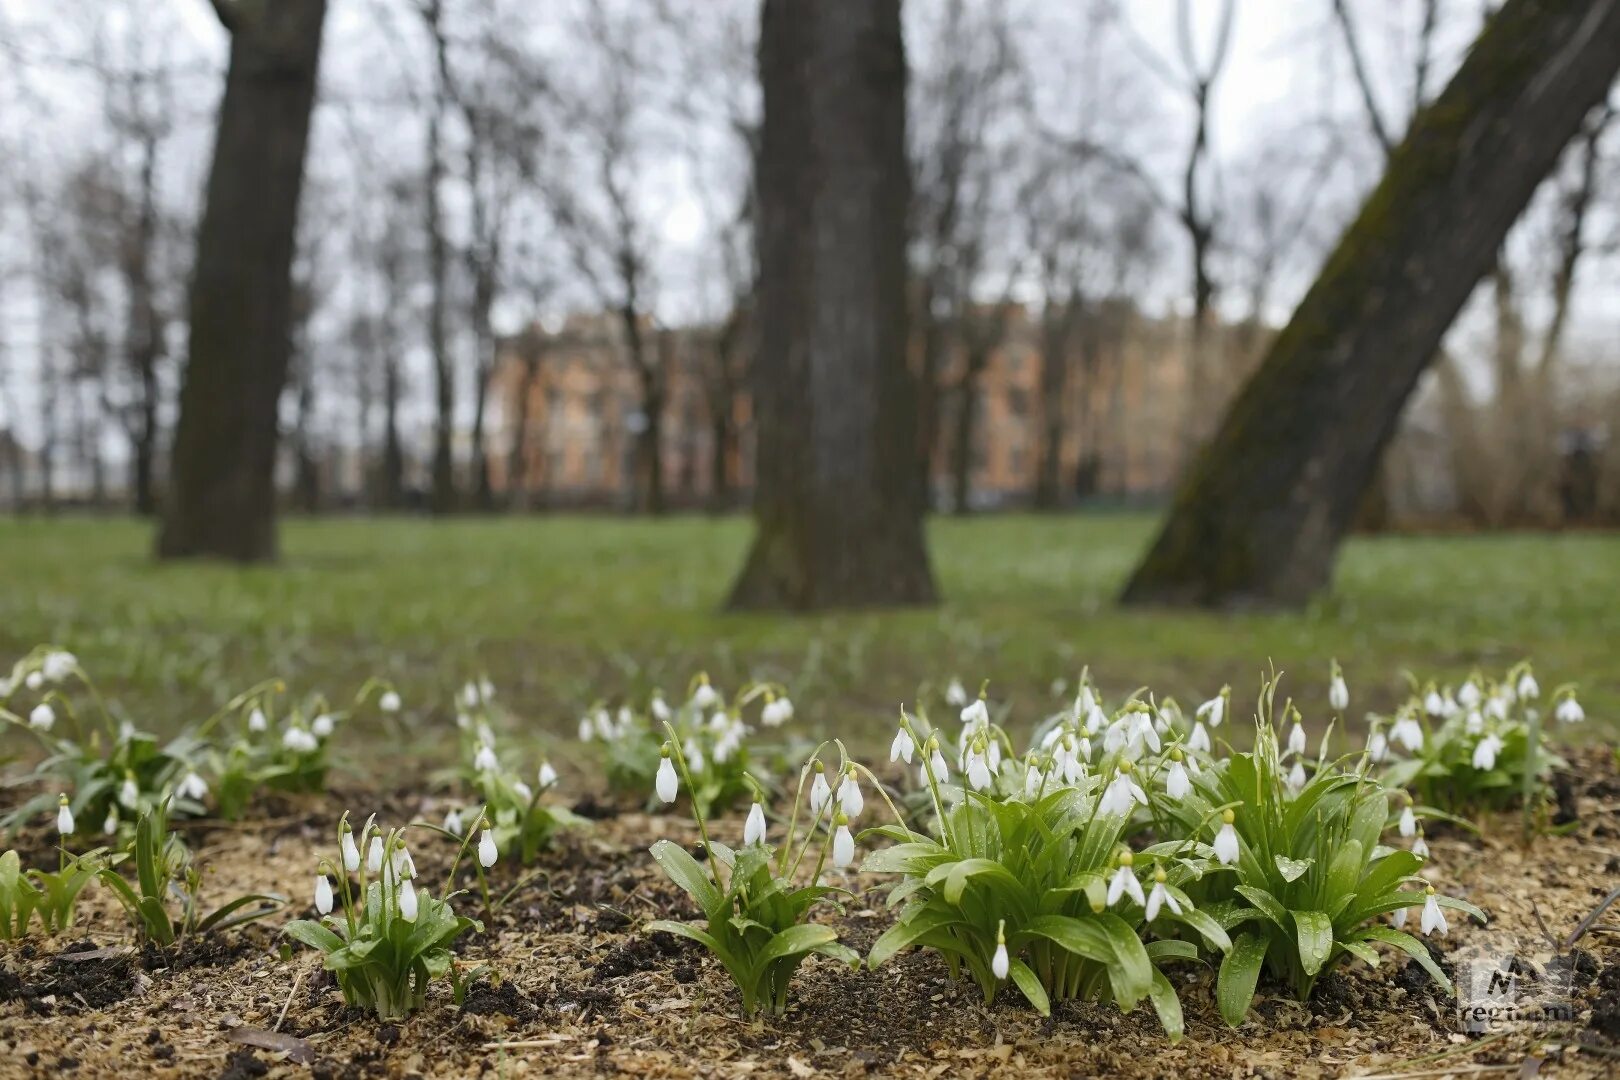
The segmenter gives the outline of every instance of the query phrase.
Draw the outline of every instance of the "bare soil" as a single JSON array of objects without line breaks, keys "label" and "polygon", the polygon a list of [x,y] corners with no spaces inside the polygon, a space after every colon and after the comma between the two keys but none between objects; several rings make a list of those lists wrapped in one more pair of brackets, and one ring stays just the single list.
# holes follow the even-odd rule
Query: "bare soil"
[{"label": "bare soil", "polygon": [[[645,849],[661,835],[691,842],[689,823],[592,802],[593,828],[570,835],[534,869],[498,864],[491,885],[511,897],[461,953],[463,963],[491,966],[457,1010],[447,985],[436,988],[427,1007],[401,1024],[383,1024],[347,1006],[314,954],[294,945],[287,960],[276,924],[309,910],[315,851],[333,846],[332,830],[343,807],[359,818],[377,808],[388,824],[443,815],[432,799],[344,792],[276,808],[279,816],[241,823],[193,822],[184,827],[206,867],[204,905],[243,891],[275,891],[294,898],[284,916],[236,931],[190,939],[174,949],[139,948],[110,894],[91,887],[72,932],[0,945],[0,1076],[355,1077],[592,1076],[1222,1077],[1604,1075],[1620,1072],[1620,909],[1607,913],[1576,945],[1544,961],[1620,880],[1620,782],[1609,754],[1577,754],[1561,793],[1570,831],[1520,846],[1514,817],[1490,819],[1482,837],[1454,829],[1433,838],[1435,884],[1482,907],[1492,919],[1487,929],[1454,923],[1434,951],[1446,968],[1465,975],[1470,958],[1515,951],[1545,958],[1522,972],[1525,981],[1572,987],[1573,1014],[1475,1036],[1462,1031],[1456,1004],[1401,955],[1374,970],[1351,960],[1322,979],[1313,1000],[1301,1005],[1267,984],[1242,1028],[1225,1028],[1213,1004],[1213,972],[1188,965],[1174,975],[1187,1017],[1187,1038],[1172,1047],[1146,1005],[1126,1016],[1110,1005],[1060,1002],[1044,1020],[1010,990],[989,1007],[930,954],[906,953],[876,972],[855,972],[817,956],[802,967],[787,1016],[748,1023],[722,970],[693,945],[639,929],[648,919],[691,915],[685,896],[660,876]],[[889,922],[880,881],[850,877],[860,899],[837,919],[843,940],[863,951]],[[439,892],[452,852],[423,833],[412,846],[422,879]],[[49,851],[50,836],[37,832],[17,840],[24,853]]]}]

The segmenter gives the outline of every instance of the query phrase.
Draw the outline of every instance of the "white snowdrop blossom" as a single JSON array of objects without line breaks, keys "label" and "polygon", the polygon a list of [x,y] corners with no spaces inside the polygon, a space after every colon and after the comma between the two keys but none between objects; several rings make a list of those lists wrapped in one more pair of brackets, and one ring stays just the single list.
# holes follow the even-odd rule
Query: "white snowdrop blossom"
[{"label": "white snowdrop blossom", "polygon": [[373,835],[367,850],[367,869],[369,873],[376,874],[382,870],[384,853],[384,843],[382,837]]},{"label": "white snowdrop blossom", "polygon": [[1502,748],[1502,741],[1494,732],[1488,734],[1476,745],[1472,757],[1473,767],[1478,770],[1487,771],[1494,768],[1497,756]]},{"label": "white snowdrop blossom", "polygon": [[487,827],[487,823],[481,831],[478,846],[478,858],[480,865],[486,869],[494,865],[498,857],[497,847],[491,830]]},{"label": "white snowdrop blossom", "polygon": [[382,712],[390,714],[398,713],[402,707],[402,700],[399,694],[393,690],[387,690],[378,698],[378,706]]},{"label": "white snowdrop blossom", "polygon": [[655,779],[655,790],[658,797],[664,804],[673,803],[678,793],[679,782],[669,746],[666,744],[663,749],[661,759]]},{"label": "white snowdrop blossom", "polygon": [[1024,786],[1025,798],[1034,799],[1042,789],[1044,781],[1042,770],[1031,760],[1026,767]]},{"label": "white snowdrop blossom", "polygon": [[1369,757],[1373,763],[1381,763],[1388,757],[1388,739],[1382,730],[1374,728],[1369,735],[1367,750]]},{"label": "white snowdrop blossom", "polygon": [[673,714],[661,692],[655,692],[649,703],[649,709],[655,719],[661,723],[669,721]]},{"label": "white snowdrop blossom", "polygon": [[120,820],[116,805],[109,805],[108,813],[103,823],[103,833],[108,836],[115,836],[119,828]]},{"label": "white snowdrop blossom", "polygon": [[459,697],[460,704],[466,709],[475,708],[479,703],[479,691],[477,686],[469,682],[462,687]]},{"label": "white snowdrop blossom", "polygon": [[407,848],[402,844],[394,852],[391,862],[392,871],[396,877],[413,878],[417,875],[414,861]]},{"label": "white snowdrop blossom", "polygon": [[1430,855],[1430,849],[1422,832],[1420,831],[1414,840],[1411,849],[1412,854],[1423,859],[1427,859]]},{"label": "white snowdrop blossom", "polygon": [[549,788],[558,782],[558,774],[549,761],[543,761],[539,768],[537,776],[537,780],[541,789]]},{"label": "white snowdrop blossom", "polygon": [[318,743],[314,735],[301,727],[289,726],[283,734],[282,743],[284,748],[297,753],[310,753],[318,749]]},{"label": "white snowdrop blossom", "polygon": [[77,658],[73,653],[65,651],[51,651],[42,658],[41,670],[44,680],[53,683],[62,682],[70,676],[77,665]]},{"label": "white snowdrop blossom", "polygon": [[981,791],[989,787],[992,782],[992,776],[985,754],[980,750],[976,748],[969,752],[966,763],[965,771],[969,784],[977,791]]},{"label": "white snowdrop blossom", "polygon": [[794,707],[790,699],[784,696],[780,698],[768,698],[761,714],[761,720],[767,727],[778,727],[792,719],[794,715]]},{"label": "white snowdrop blossom", "polygon": [[1307,738],[1302,723],[1296,720],[1289,733],[1287,745],[1287,753],[1291,755],[1303,755],[1307,749]]},{"label": "white snowdrop blossom", "polygon": [[991,968],[994,975],[997,979],[1006,979],[1009,972],[1010,962],[1005,942],[1004,929],[1004,920],[998,925],[997,946],[992,958]]},{"label": "white snowdrop blossom", "polygon": [[139,787],[132,773],[126,772],[125,777],[121,785],[117,801],[126,808],[133,810],[137,808],[139,799]]},{"label": "white snowdrop blossom", "polygon": [[533,798],[533,790],[529,785],[522,781],[513,781],[513,791],[521,802],[526,803],[532,802]]},{"label": "white snowdrop blossom", "polygon": [[1473,680],[1469,679],[1462,684],[1457,693],[1457,700],[1463,708],[1474,708],[1480,703],[1482,695],[1480,690]]},{"label": "white snowdrop blossom", "polygon": [[1296,760],[1287,776],[1286,781],[1290,790],[1296,793],[1303,788],[1307,780],[1306,772],[1301,761]]},{"label": "white snowdrop blossom", "polygon": [[310,728],[312,734],[317,737],[323,739],[330,737],[335,729],[335,719],[330,715],[322,712],[312,720]]},{"label": "white snowdrop blossom", "polygon": [[1161,750],[1161,743],[1151,713],[1144,711],[1133,713],[1130,722],[1129,744],[1139,752],[1144,745],[1156,754]]},{"label": "white snowdrop blossom", "polygon": [[1209,734],[1202,721],[1196,721],[1188,740],[1188,747],[1193,750],[1205,753],[1209,753],[1211,749],[1211,742]]},{"label": "white snowdrop blossom", "polygon": [[1191,782],[1186,768],[1178,752],[1166,772],[1165,786],[1168,797],[1178,801],[1185,797],[1191,790]]},{"label": "white snowdrop blossom", "polygon": [[853,863],[855,854],[855,845],[846,820],[840,814],[832,845],[831,859],[834,867],[840,869],[846,868]]},{"label": "white snowdrop blossom", "polygon": [[1414,811],[1411,805],[1407,805],[1403,809],[1398,822],[1398,829],[1400,836],[1411,838],[1416,833],[1416,820]]},{"label": "white snowdrop blossom", "polygon": [[453,808],[446,812],[442,825],[444,830],[458,837],[462,837],[464,824],[462,813],[459,809]]},{"label": "white snowdrop blossom", "polygon": [[1486,702],[1485,711],[1487,716],[1502,723],[1508,719],[1510,703],[1505,697],[1493,696]]},{"label": "white snowdrop blossom", "polygon": [[196,772],[192,771],[186,774],[179,785],[177,790],[182,797],[197,801],[201,801],[208,793],[208,785]]},{"label": "white snowdrop blossom", "polygon": [[1477,709],[1470,709],[1466,715],[1464,725],[1466,734],[1477,735],[1484,729],[1484,718]]},{"label": "white snowdrop blossom", "polygon": [[1137,782],[1131,776],[1130,763],[1121,761],[1114,779],[1110,782],[1098,804],[1098,812],[1104,814],[1128,814],[1133,808],[1133,804],[1147,805],[1148,801],[1146,794]]},{"label": "white snowdrop blossom", "polygon": [[1437,901],[1433,887],[1429,885],[1426,889],[1426,896],[1420,920],[1420,927],[1425,937],[1437,933],[1441,936],[1445,936],[1448,932],[1448,924]]},{"label": "white snowdrop blossom", "polygon": [[1584,709],[1574,697],[1570,695],[1565,697],[1560,701],[1555,710],[1555,718],[1562,723],[1579,723],[1584,721],[1585,717]]},{"label": "white snowdrop blossom", "polygon": [[864,800],[853,765],[852,765],[840,784],[837,792],[841,809],[850,820],[858,819],[864,808]]},{"label": "white snowdrop blossom", "polygon": [[708,681],[707,676],[700,676],[700,681],[692,696],[691,701],[692,706],[699,710],[707,710],[719,702],[719,694]]},{"label": "white snowdrop blossom", "polygon": [[248,731],[256,733],[264,733],[268,728],[268,722],[265,712],[260,708],[256,707],[250,711],[247,723]]},{"label": "white snowdrop blossom", "polygon": [[400,917],[408,923],[415,923],[418,913],[418,901],[414,887],[411,881],[407,879],[400,883],[396,894]]},{"label": "white snowdrop blossom", "polygon": [[1341,714],[1349,707],[1349,694],[1346,682],[1341,672],[1337,671],[1336,666],[1330,681],[1329,694],[1330,707]]},{"label": "white snowdrop blossom", "polygon": [[32,729],[49,732],[53,726],[56,718],[54,710],[48,703],[40,703],[31,710],[29,716],[29,725]]},{"label": "white snowdrop blossom", "polygon": [[1232,865],[1238,861],[1240,853],[1240,843],[1234,827],[1235,814],[1230,808],[1222,813],[1223,824],[1213,843],[1213,849],[1218,861],[1224,865]]},{"label": "white snowdrop blossom", "polygon": [[1226,705],[1224,692],[1203,703],[1196,711],[1195,718],[1199,720],[1207,720],[1210,728],[1218,728],[1224,719]]},{"label": "white snowdrop blossom", "polygon": [[989,714],[985,699],[982,695],[960,710],[959,716],[962,723],[970,727],[987,726],[989,722]]},{"label": "white snowdrop blossom", "polygon": [[906,764],[911,764],[915,750],[915,742],[907,729],[903,726],[898,729],[895,737],[891,745],[890,762],[903,759]]},{"label": "white snowdrop blossom", "polygon": [[1430,688],[1427,693],[1424,702],[1425,710],[1430,717],[1437,718],[1443,716],[1446,710],[1446,705],[1445,701],[1436,689]]},{"label": "white snowdrop blossom", "polygon": [[1408,714],[1397,719],[1390,731],[1390,740],[1400,743],[1410,752],[1416,753],[1422,749],[1424,742],[1424,734],[1422,728],[1414,717]]},{"label": "white snowdrop blossom", "polygon": [[360,854],[351,830],[345,827],[342,832],[340,843],[341,856],[345,871],[351,873],[358,872],[360,865]]},{"label": "white snowdrop blossom", "polygon": [[1154,878],[1155,883],[1147,898],[1145,905],[1145,919],[1151,923],[1157,916],[1162,906],[1167,906],[1175,914],[1182,915],[1182,908],[1174,895],[1169,892],[1166,885],[1167,875],[1161,867],[1155,869]]},{"label": "white snowdrop blossom", "polygon": [[745,846],[763,843],[766,837],[767,825],[763,808],[759,802],[753,802],[745,823],[744,834],[744,842]]},{"label": "white snowdrop blossom", "polygon": [[706,768],[706,760],[701,747],[693,739],[688,739],[683,742],[682,747],[689,769],[700,773]]},{"label": "white snowdrop blossom", "polygon": [[1118,867],[1111,878],[1107,889],[1106,904],[1111,907],[1117,904],[1122,897],[1128,896],[1139,905],[1145,905],[1146,901],[1145,895],[1132,869],[1134,857],[1129,850],[1122,850],[1118,857]]},{"label": "white snowdrop blossom", "polygon": [[1402,907],[1391,912],[1391,923],[1396,929],[1400,929],[1404,927],[1407,921],[1409,913],[1409,908]]},{"label": "white snowdrop blossom", "polygon": [[950,681],[945,694],[946,703],[954,707],[960,707],[966,705],[968,698],[965,688],[959,679],[953,677]]},{"label": "white snowdrop blossom", "polygon": [[24,680],[25,687],[32,691],[38,691],[44,684],[44,679],[42,673],[37,670],[29,673]]},{"label": "white snowdrop blossom", "polygon": [[814,775],[808,796],[810,809],[814,817],[819,817],[823,809],[827,805],[832,793],[825,775],[825,768],[821,762],[817,760],[814,770]]},{"label": "white snowdrop blossom", "polygon": [[314,894],[314,904],[319,914],[324,915],[330,914],[333,908],[333,893],[329,879],[325,874],[318,874],[315,879]]},{"label": "white snowdrop blossom", "polygon": [[498,759],[492,748],[486,744],[480,744],[473,759],[473,769],[478,772],[492,772],[498,770],[499,766]]},{"label": "white snowdrop blossom", "polygon": [[593,721],[591,716],[587,714],[581,717],[578,723],[577,738],[582,742],[588,742],[592,740],[594,729]]},{"label": "white snowdrop blossom", "polygon": [[1540,692],[1539,685],[1531,672],[1527,670],[1519,678],[1516,689],[1519,699],[1532,700],[1539,698]]},{"label": "white snowdrop blossom", "polygon": [[939,748],[937,739],[930,737],[928,745],[931,759],[929,763],[936,778],[939,783],[946,783],[949,779],[949,770],[946,762]]},{"label": "white snowdrop blossom", "polygon": [[58,811],[56,824],[59,834],[64,837],[72,835],[75,830],[75,819],[66,796],[61,794],[58,801]]}]

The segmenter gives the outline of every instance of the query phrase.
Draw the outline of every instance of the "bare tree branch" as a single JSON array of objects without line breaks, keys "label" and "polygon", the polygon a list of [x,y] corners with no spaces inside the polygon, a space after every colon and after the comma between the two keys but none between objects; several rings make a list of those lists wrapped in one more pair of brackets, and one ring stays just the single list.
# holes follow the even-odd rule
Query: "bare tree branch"
[{"label": "bare tree branch", "polygon": [[[1333,0],[1334,17],[1340,27],[1355,79],[1364,104],[1370,129],[1387,157],[1393,148],[1393,141],[1383,119],[1361,49],[1359,41],[1346,0]],[[1420,86],[1426,79],[1425,71],[1427,59],[1426,54],[1420,62],[1418,80]]]}]

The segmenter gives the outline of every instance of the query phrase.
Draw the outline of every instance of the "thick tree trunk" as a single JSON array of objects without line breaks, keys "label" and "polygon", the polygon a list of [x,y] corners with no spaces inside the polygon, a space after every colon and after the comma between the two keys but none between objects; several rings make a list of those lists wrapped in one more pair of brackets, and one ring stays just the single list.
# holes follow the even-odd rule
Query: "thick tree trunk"
[{"label": "thick tree trunk", "polygon": [[325,0],[284,0],[270,4],[215,0],[233,40],[191,286],[189,352],[172,455],[171,483],[157,546],[159,557],[216,556],[242,561],[266,560],[276,556],[274,471],[278,430],[277,408],[288,367],[293,260],[306,145],[315,95]]},{"label": "thick tree trunk", "polygon": [[952,477],[952,513],[957,516],[968,516],[972,511],[972,487],[971,483],[975,412],[979,398],[979,372],[970,365],[964,374],[958,389],[951,467]]},{"label": "thick tree trunk", "polygon": [[139,388],[131,428],[131,486],[135,513],[147,518],[157,511],[154,471],[158,433],[158,365],[163,353],[164,328],[155,297],[152,268],[158,225],[156,197],[157,140],[149,135],[143,142],[140,175],[140,195],[134,233],[127,244],[125,270],[128,301],[127,360]]},{"label": "thick tree trunk", "polygon": [[1250,602],[1299,606],[1326,584],[1340,543],[1409,395],[1462,304],[1492,264],[1503,238],[1590,108],[1603,97],[1620,67],[1620,0],[1507,0],[1487,25],[1445,92],[1419,115],[1376,189],[1184,481],[1162,532],[1125,591],[1126,602],[1218,605]]},{"label": "thick tree trunk", "polygon": [[905,225],[910,181],[905,152],[905,59],[898,0],[764,0],[760,48],[764,119],[760,172],[760,352],[756,363],[757,447],[756,537],[730,601],[732,608],[812,609],[933,602],[935,593],[924,537],[916,458],[916,389],[906,361]]},{"label": "thick tree trunk", "polygon": [[[444,175],[440,113],[436,105],[428,120],[427,179],[425,201],[431,293],[429,304],[429,340],[433,366],[436,410],[435,415],[430,504],[433,513],[443,515],[455,511],[456,491],[453,448],[455,403],[454,363],[450,353],[448,322],[448,298],[449,248],[444,229],[441,187]],[[435,2],[430,10],[436,12],[439,6]]]}]

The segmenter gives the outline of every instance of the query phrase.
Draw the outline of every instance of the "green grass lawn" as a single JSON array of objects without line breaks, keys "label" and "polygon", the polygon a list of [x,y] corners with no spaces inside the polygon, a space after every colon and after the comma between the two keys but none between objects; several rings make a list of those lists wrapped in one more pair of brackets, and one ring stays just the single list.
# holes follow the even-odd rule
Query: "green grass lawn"
[{"label": "green grass lawn", "polygon": [[159,566],[149,559],[149,527],[119,518],[0,521],[0,656],[6,661],[44,640],[72,648],[122,705],[156,728],[204,714],[233,691],[274,673],[303,688],[346,696],[373,672],[393,678],[413,703],[440,701],[466,676],[486,669],[521,715],[566,731],[588,701],[657,683],[673,689],[702,667],[729,686],[750,675],[779,678],[792,686],[803,716],[844,732],[864,723],[886,727],[897,705],[955,673],[971,684],[984,676],[1031,721],[1048,704],[1050,681],[1089,665],[1110,692],[1144,686],[1196,700],[1230,681],[1246,713],[1259,672],[1271,661],[1289,676],[1284,685],[1311,706],[1322,702],[1330,656],[1345,664],[1358,711],[1392,703],[1404,668],[1456,678],[1478,663],[1493,673],[1528,655],[1546,687],[1577,680],[1594,719],[1620,715],[1620,537],[1595,535],[1358,539],[1346,549],[1331,593],[1301,615],[1122,612],[1111,601],[1152,531],[1151,516],[1119,515],[935,520],[929,532],[943,602],[937,609],[805,618],[725,615],[718,609],[749,538],[746,520],[686,517],[657,522],[577,516],[432,522],[414,519],[287,521],[282,565],[252,570],[216,565]]}]

